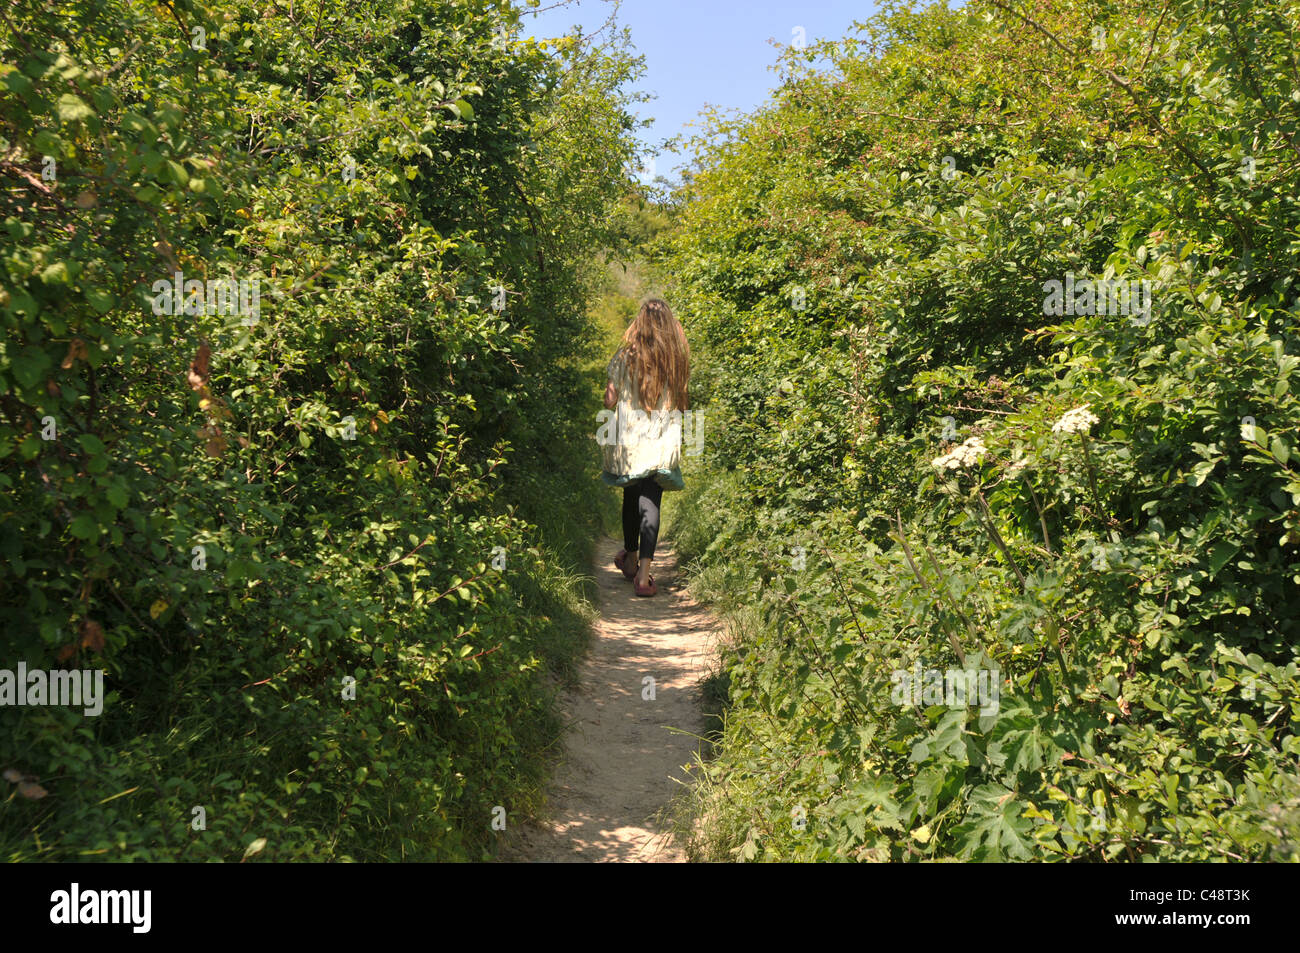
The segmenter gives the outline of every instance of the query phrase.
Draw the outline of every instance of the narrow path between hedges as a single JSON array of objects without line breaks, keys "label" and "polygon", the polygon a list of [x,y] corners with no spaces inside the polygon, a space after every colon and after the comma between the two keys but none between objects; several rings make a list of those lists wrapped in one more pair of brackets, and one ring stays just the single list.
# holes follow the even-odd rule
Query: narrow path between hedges
[{"label": "narrow path between hedges", "polygon": [[[549,789],[550,819],[545,825],[518,830],[499,858],[506,861],[557,862],[633,861],[638,862],[683,862],[686,854],[672,834],[667,809],[694,759],[704,727],[701,686],[713,650],[717,626],[713,617],[685,593],[672,546],[661,541],[652,569],[659,591],[655,597],[638,597],[612,561],[621,544],[609,539],[598,544],[594,570],[599,588],[600,617],[595,624],[592,645],[581,671],[579,687],[565,697],[564,714],[570,726],[564,752]],[[648,696],[647,676],[654,678],[654,699]]]}]

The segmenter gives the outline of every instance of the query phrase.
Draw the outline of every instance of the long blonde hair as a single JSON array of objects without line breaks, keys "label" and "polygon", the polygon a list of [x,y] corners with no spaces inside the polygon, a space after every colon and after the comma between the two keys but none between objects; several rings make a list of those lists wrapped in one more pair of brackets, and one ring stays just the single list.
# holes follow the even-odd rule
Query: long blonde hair
[{"label": "long blonde hair", "polygon": [[636,346],[628,365],[636,381],[642,406],[648,409],[657,409],[665,387],[670,395],[670,410],[687,410],[689,403],[688,387],[690,352],[684,330],[665,302],[656,297],[644,302],[636,316],[623,335],[624,350]]}]

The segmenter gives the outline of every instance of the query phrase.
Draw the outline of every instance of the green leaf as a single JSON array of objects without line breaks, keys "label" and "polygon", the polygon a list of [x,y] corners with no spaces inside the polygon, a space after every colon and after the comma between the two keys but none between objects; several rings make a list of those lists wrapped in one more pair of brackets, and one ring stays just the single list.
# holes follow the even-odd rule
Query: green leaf
[{"label": "green leaf", "polygon": [[1230,559],[1240,550],[1240,546],[1221,540],[1212,547],[1209,558],[1210,576],[1215,576]]},{"label": "green leaf", "polygon": [[60,96],[56,106],[56,112],[62,122],[75,122],[91,118],[94,114],[92,108],[75,94],[65,93]]},{"label": "green leaf", "polygon": [[942,717],[935,731],[925,742],[931,751],[945,753],[952,758],[965,759],[964,731],[967,723],[968,714],[966,708],[958,708],[947,711]]},{"label": "green leaf", "polygon": [[102,441],[96,435],[87,433],[82,434],[77,437],[78,442],[84,451],[91,454],[101,454],[105,452],[106,448]]},{"label": "green leaf", "polygon": [[100,526],[94,515],[88,512],[84,512],[77,515],[72,521],[69,528],[73,536],[85,540],[91,540],[98,537],[100,530]]},{"label": "green leaf", "polygon": [[990,762],[1012,775],[1021,771],[1036,771],[1045,764],[1044,753],[1047,747],[1040,718],[1026,707],[1010,713],[1003,712],[990,734],[990,742],[987,755]]},{"label": "green leaf", "polygon": [[25,96],[33,90],[33,84],[28,77],[19,72],[15,71],[5,76],[4,80],[10,91],[19,96]]},{"label": "green leaf", "polygon": [[33,138],[33,146],[36,151],[43,154],[53,155],[57,157],[62,156],[64,151],[64,141],[57,135],[46,130],[40,130]]},{"label": "green leaf", "polygon": [[1193,486],[1200,486],[1214,469],[1218,462],[1218,458],[1215,459],[1203,461],[1195,465],[1187,478],[1187,483]]},{"label": "green leaf", "polygon": [[117,300],[113,294],[103,289],[94,287],[85,287],[82,291],[83,296],[95,311],[102,315],[111,310]]},{"label": "green leaf", "polygon": [[165,160],[165,166],[169,174],[169,177],[172,182],[183,187],[187,185],[189,181],[189,177],[188,173],[180,163],[173,160]]},{"label": "green leaf", "polygon": [[68,284],[71,278],[70,270],[67,263],[63,261],[59,261],[49,265],[42,271],[41,276],[42,282],[48,285],[60,284],[64,285]]},{"label": "green leaf", "polygon": [[19,353],[11,368],[12,372],[19,382],[27,388],[36,388],[53,362],[42,349],[28,345]]},{"label": "green leaf", "polygon": [[1031,857],[1031,820],[1022,816],[1022,806],[1013,791],[1000,785],[988,784],[975,789],[968,800],[968,811],[962,823],[952,830],[962,857],[978,861],[1025,860]]}]

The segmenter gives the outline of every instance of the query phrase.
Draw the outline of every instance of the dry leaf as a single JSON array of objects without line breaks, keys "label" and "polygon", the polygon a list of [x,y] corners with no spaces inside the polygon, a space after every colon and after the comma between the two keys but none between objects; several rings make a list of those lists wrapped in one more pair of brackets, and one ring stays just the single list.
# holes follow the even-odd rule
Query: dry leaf
[{"label": "dry leaf", "polygon": [[71,658],[76,652],[76,644],[71,644],[65,646],[59,650],[56,657],[59,662],[64,662]]},{"label": "dry leaf", "polygon": [[96,621],[89,619],[84,619],[79,627],[80,645],[96,652],[102,652],[105,646],[104,633],[101,625]]},{"label": "dry leaf", "polygon": [[3,775],[4,779],[12,783],[16,783],[24,779],[24,775],[13,768],[4,769]]},{"label": "dry leaf", "polygon": [[206,384],[210,371],[210,349],[207,343],[203,343],[199,347],[188,371],[187,379],[192,390],[198,391]]},{"label": "dry leaf", "polygon": [[92,190],[84,190],[76,196],[75,203],[77,207],[84,210],[92,208],[97,205],[97,197]]},{"label": "dry leaf", "polygon": [[48,793],[44,788],[35,782],[23,780],[18,782],[18,792],[29,799],[40,799],[45,797]]},{"label": "dry leaf", "polygon": [[153,250],[161,257],[165,258],[172,266],[174,270],[181,270],[179,263],[176,259],[171,245],[165,240],[159,240],[153,244]]},{"label": "dry leaf", "polygon": [[83,340],[78,337],[74,337],[69,343],[67,352],[60,366],[64,369],[70,369],[74,364],[77,359],[86,360],[88,356],[87,348]]}]

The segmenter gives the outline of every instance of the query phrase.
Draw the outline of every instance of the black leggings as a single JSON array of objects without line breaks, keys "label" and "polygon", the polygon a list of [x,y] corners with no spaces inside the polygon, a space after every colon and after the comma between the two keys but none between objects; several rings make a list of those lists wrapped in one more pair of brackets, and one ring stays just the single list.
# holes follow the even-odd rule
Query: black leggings
[{"label": "black leggings", "polygon": [[628,552],[637,551],[641,559],[648,560],[653,558],[657,542],[660,522],[660,506],[663,490],[653,477],[646,477],[625,486],[622,509],[622,518],[625,548]]}]

